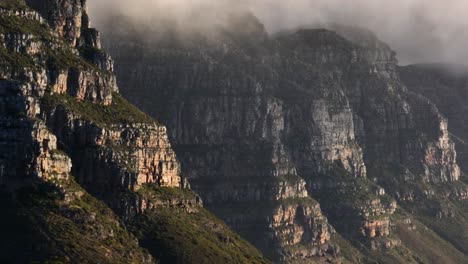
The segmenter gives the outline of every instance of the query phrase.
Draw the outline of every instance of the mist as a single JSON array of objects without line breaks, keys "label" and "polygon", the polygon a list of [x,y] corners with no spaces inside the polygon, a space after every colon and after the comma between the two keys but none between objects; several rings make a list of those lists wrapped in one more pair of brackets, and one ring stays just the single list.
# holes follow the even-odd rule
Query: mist
[{"label": "mist", "polygon": [[113,14],[124,14],[140,21],[145,22],[152,27],[157,27],[154,18],[158,21],[169,21],[181,30],[206,30],[213,26],[227,23],[226,18],[228,13],[249,11],[257,16],[271,34],[286,30],[290,30],[301,27],[313,27],[340,24],[362,27],[371,30],[382,40],[386,42],[397,52],[400,64],[425,63],[438,62],[457,64],[468,64],[468,15],[468,0],[395,0],[391,1],[383,0],[131,0],[88,0],[88,6],[90,14],[95,26],[99,28],[107,16]]}]

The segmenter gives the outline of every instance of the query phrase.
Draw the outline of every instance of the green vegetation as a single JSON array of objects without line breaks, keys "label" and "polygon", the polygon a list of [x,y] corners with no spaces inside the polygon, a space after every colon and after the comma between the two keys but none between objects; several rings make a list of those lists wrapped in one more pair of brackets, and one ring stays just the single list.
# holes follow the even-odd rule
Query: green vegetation
[{"label": "green vegetation", "polygon": [[[400,202],[398,206],[409,212],[413,212],[414,217],[437,235],[450,243],[461,252],[468,255],[468,218],[466,202],[462,201],[457,201],[456,197],[447,194],[456,193],[456,190],[466,190],[467,186],[463,181],[456,182],[432,184],[419,180],[415,180],[411,182],[406,182],[403,178],[405,174],[401,168],[370,168],[369,173],[372,175],[377,175],[384,180],[382,183],[386,189],[402,193],[413,193],[416,197],[415,201],[409,202]],[[400,183],[405,182],[405,184]]]},{"label": "green vegetation", "polygon": [[[378,199],[382,202],[389,203],[395,200],[388,195],[380,196],[374,194],[374,189],[377,188],[376,184],[372,182],[367,178],[356,178],[351,175],[343,168],[336,165],[332,165],[328,173],[323,175],[319,175],[318,179],[324,183],[324,187],[317,193],[319,202],[326,204],[335,205],[339,203],[350,205],[353,207],[357,207],[366,206],[369,201]],[[332,186],[336,185],[336,187],[327,187],[327,185]]]},{"label": "green vegetation", "polygon": [[[25,54],[16,52],[3,48],[0,49],[0,63],[4,66],[9,66],[14,69],[29,68],[39,65],[48,67],[50,70],[61,71],[66,70],[71,67],[101,71],[100,69],[74,53],[71,48],[64,40],[59,38],[52,34],[52,30],[47,23],[40,23],[37,21],[13,15],[2,15],[0,18],[0,34],[23,34],[32,35],[35,42],[42,43],[40,47],[40,55],[34,56],[29,56]],[[0,3],[0,8],[16,10],[21,9],[28,9],[23,1],[11,0],[3,0]],[[91,56],[88,51],[87,55]],[[45,65],[40,64],[45,63]]]},{"label": "green vegetation", "polygon": [[[425,263],[445,263],[450,264],[463,263],[467,263],[468,257],[458,250],[452,245],[443,239],[437,234],[400,208],[392,217],[392,221],[394,224],[392,231],[401,241],[401,245],[386,251],[371,251],[362,246],[357,246],[342,237],[338,234],[333,234],[332,240],[340,246],[342,254],[346,260],[345,263],[383,263],[387,264],[400,263],[416,264]],[[406,222],[407,219],[411,219],[411,223]]]},{"label": "green vegetation", "polygon": [[113,101],[111,105],[107,106],[86,101],[81,101],[74,97],[66,94],[53,94],[45,95],[42,100],[43,106],[48,110],[61,106],[72,113],[79,115],[86,120],[105,127],[116,124],[132,124],[137,123],[152,124],[157,123],[156,121],[128,102],[122,96],[117,93],[113,93]]},{"label": "green vegetation", "polygon": [[[401,168],[375,168],[369,167],[369,175],[377,175],[386,189],[402,193],[412,193],[415,197],[415,201],[407,202],[402,201],[398,204],[400,208],[397,212],[391,219],[396,225],[396,230],[392,231],[402,240],[403,244],[408,250],[417,255],[416,260],[420,263],[464,263],[468,262],[466,255],[468,255],[468,217],[465,202],[461,201],[457,201],[456,197],[447,194],[456,193],[456,190],[463,190],[467,187],[465,183],[461,181],[457,182],[433,184],[428,183],[416,178],[414,181],[408,182],[404,179],[405,171]],[[408,233],[407,226],[401,224],[403,218],[411,218],[417,229]],[[405,212],[412,212],[411,215]]]},{"label": "green vegetation", "polygon": [[366,259],[366,256],[360,251],[350,242],[337,233],[333,233],[331,238],[332,242],[339,246],[342,255],[345,260],[344,264],[345,263],[364,263],[363,259]]},{"label": "green vegetation", "polygon": [[6,190],[0,191],[0,203],[2,207],[2,216],[0,220],[0,232],[2,236],[0,243],[0,263],[29,263],[33,262],[46,263],[142,263],[149,255],[137,245],[134,239],[124,228],[109,208],[85,192],[78,184],[72,180],[60,182],[67,194],[76,197],[65,199],[64,193],[54,186],[46,183],[37,183],[21,189],[16,193],[16,199]]},{"label": "green vegetation", "polygon": [[412,264],[429,263],[433,262],[421,262],[421,258],[405,246],[398,246],[386,251],[381,252],[377,251],[372,252],[372,251],[366,253],[371,257],[368,258],[374,260],[369,263],[379,263],[392,264],[397,263]]},{"label": "green vegetation", "polygon": [[[21,34],[32,34],[36,36],[42,36],[46,38],[50,36],[50,31],[48,30],[46,25],[42,25],[36,21],[24,19],[16,16],[12,16],[0,15],[0,34],[16,33]],[[0,66],[7,66],[15,68],[13,69],[26,68],[31,68],[35,66],[35,63],[33,58],[27,55],[20,53],[14,52],[4,47],[0,47]],[[3,2],[0,5],[0,7]]]},{"label": "green vegetation", "polygon": [[318,202],[313,199],[309,197],[290,197],[279,201],[280,204],[285,205],[296,205],[306,207],[314,207],[318,205]]},{"label": "green vegetation", "polygon": [[[192,263],[196,264],[211,263],[269,263],[266,259],[251,245],[229,229],[225,224],[202,207],[194,205],[192,210],[162,205],[139,216],[128,224],[129,228],[139,239],[142,246],[146,248],[163,263]],[[151,197],[151,200],[159,199],[163,202],[167,200],[176,200],[180,198],[195,199],[195,194],[191,191],[172,188],[160,188],[153,185],[146,185],[137,194],[147,197]]]},{"label": "green vegetation", "polygon": [[37,21],[29,19],[14,15],[2,15],[0,18],[0,33],[4,34],[11,33],[16,34],[14,33],[25,34],[32,34],[38,38],[51,39],[53,38],[50,27],[44,23],[40,23]]},{"label": "green vegetation", "polygon": [[54,49],[47,47],[42,47],[42,53],[45,54],[47,67],[51,70],[54,70],[58,72],[67,70],[71,67],[82,69],[88,69],[100,71],[97,67],[87,62],[82,58],[78,56],[73,53],[71,48],[65,44],[61,42],[61,47],[58,49]]},{"label": "green vegetation", "polygon": [[[430,226],[427,226],[400,208],[392,218],[395,225],[394,231],[402,241],[403,246],[404,246],[414,254],[414,258],[420,263],[448,263],[446,264],[454,263],[468,263],[468,258],[466,254],[464,254],[455,248],[453,244],[451,244],[442,238],[438,233],[433,231]],[[408,231],[409,224],[403,222],[404,219],[411,219],[413,230]]]},{"label": "green vegetation", "polygon": [[[90,195],[72,180],[62,180],[51,184],[40,182],[32,184],[13,194],[1,190],[0,204],[2,207],[0,251],[0,263],[144,263],[150,255],[139,246],[136,240],[124,227],[117,216],[103,203]],[[154,256],[160,256],[162,261],[168,263],[268,263],[256,249],[229,229],[225,224],[196,203],[199,198],[193,192],[171,188],[158,188],[153,185],[147,185],[136,194],[127,194],[148,197],[157,203],[169,204],[174,207],[159,207],[136,217],[129,224],[133,232],[138,235],[142,244],[149,249]],[[0,66],[13,70],[46,67],[51,74],[66,71],[72,67],[96,71],[102,71],[89,63],[101,51],[87,47],[80,49],[81,57],[62,39],[57,38],[47,24],[13,15],[1,15],[0,20],[0,34],[25,34],[33,42],[37,43],[40,50],[35,55],[27,54],[26,49],[18,52],[5,48],[0,49]],[[108,106],[80,100],[70,95],[48,93],[41,99],[44,110],[50,112],[59,107],[99,126],[107,126],[139,123],[156,124],[154,120],[129,103],[117,93],[113,93],[113,103]],[[0,2],[0,8],[20,9],[27,8],[18,1],[9,0]],[[184,200],[188,201],[187,205],[179,206],[168,202]],[[52,155],[62,155],[60,151],[54,151]],[[109,146],[109,148],[118,148],[121,146]]]},{"label": "green vegetation", "polygon": [[27,9],[27,7],[24,1],[22,0],[1,0],[0,3],[0,9],[17,10],[22,10]]},{"label": "green vegetation", "polygon": [[32,58],[28,56],[18,53],[12,52],[7,49],[3,47],[0,47],[0,66],[11,66],[14,68],[30,68],[34,66],[34,62]]},{"label": "green vegetation", "polygon": [[164,263],[192,263],[196,264],[211,263],[268,263],[256,249],[230,230],[220,221],[205,210],[201,208],[195,213],[189,213],[169,208],[160,207],[156,210],[144,214],[137,217],[137,219],[130,224],[130,229],[139,237],[141,245],[147,249]]},{"label": "green vegetation", "polygon": [[[468,255],[468,216],[467,211],[462,202],[454,202],[445,200],[441,197],[430,199],[426,201],[413,204],[404,203],[400,205],[407,210],[415,213],[415,218],[423,224],[435,232],[439,236],[447,241],[460,251],[467,255]],[[444,211],[449,213],[451,215],[443,215]],[[443,214],[440,216],[437,214]]]},{"label": "green vegetation", "polygon": [[169,200],[179,199],[192,200],[196,200],[196,194],[190,190],[186,189],[175,188],[169,187],[160,187],[155,184],[144,184],[137,192],[137,194],[143,197],[149,197],[153,199],[166,201]]}]

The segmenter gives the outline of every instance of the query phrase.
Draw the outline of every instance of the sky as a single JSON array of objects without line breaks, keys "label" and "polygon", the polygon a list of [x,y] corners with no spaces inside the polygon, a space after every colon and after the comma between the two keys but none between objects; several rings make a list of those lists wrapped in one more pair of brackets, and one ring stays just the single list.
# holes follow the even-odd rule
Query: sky
[{"label": "sky", "polygon": [[[236,11],[249,11],[256,15],[271,33],[303,27],[314,27],[318,24],[323,25],[338,23],[366,28],[376,33],[379,38],[387,43],[397,52],[400,64],[439,62],[462,64],[468,64],[468,0],[88,0],[88,6],[94,25],[98,28],[107,15],[115,13],[122,13],[142,21],[154,21],[149,18],[157,17],[163,20],[176,20],[179,26],[190,30],[194,27],[207,28],[212,25],[225,23],[226,13]],[[159,26],[151,22],[153,27]]]}]

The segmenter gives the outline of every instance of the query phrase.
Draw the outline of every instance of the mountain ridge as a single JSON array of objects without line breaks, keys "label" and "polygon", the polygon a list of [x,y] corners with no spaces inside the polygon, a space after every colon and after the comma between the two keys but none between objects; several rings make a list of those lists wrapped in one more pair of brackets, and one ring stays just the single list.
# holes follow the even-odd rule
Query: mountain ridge
[{"label": "mountain ridge", "polygon": [[[29,262],[90,263],[207,263],[211,261],[264,263],[268,262],[256,249],[228,228],[224,223],[207,212],[199,196],[192,192],[187,181],[181,175],[178,161],[168,140],[165,127],[136,108],[119,95],[112,60],[101,48],[99,32],[90,27],[85,1],[59,0],[24,1],[9,0],[0,2],[0,89],[0,127],[0,162],[2,166],[2,201],[8,213],[2,220],[2,232],[9,235],[0,245],[0,259],[8,263]],[[156,225],[160,228],[172,228],[170,233],[161,229],[157,238],[144,225]],[[174,218],[187,225],[174,229]],[[185,241],[184,233],[191,240]]]},{"label": "mountain ridge", "polygon": [[[121,77],[120,86],[124,95],[151,115],[159,117],[168,126],[169,136],[181,160],[182,169],[207,206],[274,260],[287,263],[306,263],[309,256],[316,255],[316,262],[339,261],[338,257],[322,258],[323,250],[306,251],[325,241],[307,235],[323,233],[323,229],[302,224],[300,212],[296,217],[264,206],[272,201],[282,202],[286,197],[305,196],[319,201],[321,214],[331,223],[329,245],[347,244],[339,239],[339,234],[352,244],[351,249],[345,246],[344,256],[350,259],[352,247],[361,249],[361,261],[379,261],[389,263],[430,261],[432,257],[417,249],[410,242],[416,236],[433,236],[426,232],[415,231],[402,238],[396,227],[407,228],[405,222],[415,222],[438,229],[429,223],[440,215],[441,223],[449,218],[463,219],[465,184],[459,180],[461,172],[456,161],[455,145],[450,138],[446,119],[428,99],[408,89],[400,80],[395,52],[368,32],[361,33],[338,26],[336,30],[306,29],[284,35],[253,37],[237,36],[218,30],[218,35],[207,35],[208,40],[189,39],[186,46],[159,47],[159,42],[140,34],[141,40],[134,39],[132,46],[126,44],[126,27],[132,27],[130,34],[138,34],[138,23],[111,17],[113,28],[102,27],[107,40],[104,44],[116,59],[116,70]],[[439,246],[459,257],[463,254],[441,238]],[[261,224],[263,232],[252,234],[251,226]],[[288,206],[301,211],[304,205],[294,201]],[[312,222],[316,218],[323,219],[317,215],[304,216]],[[145,51],[145,56],[135,56],[140,48]],[[435,236],[448,236],[439,230]],[[277,189],[288,196],[276,194]]]}]

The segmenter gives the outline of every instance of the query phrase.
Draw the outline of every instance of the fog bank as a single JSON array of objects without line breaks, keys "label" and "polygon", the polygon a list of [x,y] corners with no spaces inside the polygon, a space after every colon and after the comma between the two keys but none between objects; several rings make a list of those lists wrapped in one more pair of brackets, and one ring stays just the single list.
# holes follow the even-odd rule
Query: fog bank
[{"label": "fog bank", "polygon": [[148,21],[148,26],[157,27],[153,19],[158,17],[158,21],[169,21],[174,25],[184,30],[205,29],[211,26],[226,23],[226,13],[250,11],[262,21],[270,33],[302,27],[340,23],[367,28],[374,32],[397,52],[401,64],[428,62],[439,62],[468,64],[468,15],[468,1],[463,0],[303,0],[126,0],[88,0],[89,11],[96,27],[100,25],[109,14],[122,13],[142,21]]}]

